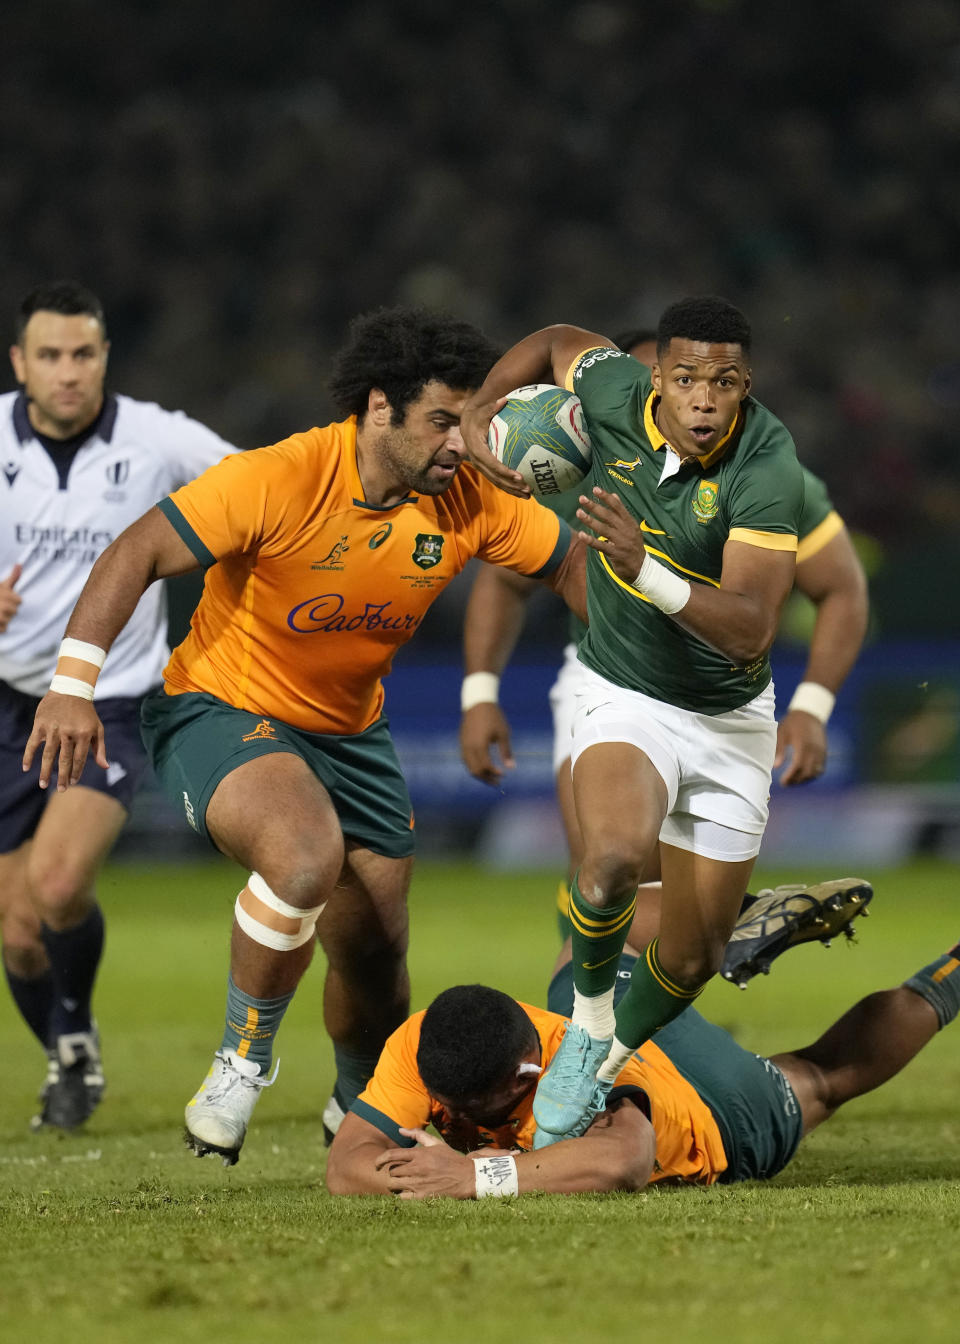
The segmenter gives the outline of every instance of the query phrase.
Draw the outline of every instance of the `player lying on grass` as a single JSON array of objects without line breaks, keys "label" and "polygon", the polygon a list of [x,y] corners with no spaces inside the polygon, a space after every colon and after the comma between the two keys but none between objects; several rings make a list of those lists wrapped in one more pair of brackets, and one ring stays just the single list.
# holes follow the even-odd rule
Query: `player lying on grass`
[{"label": "player lying on grass", "polygon": [[[343,1122],[330,1152],[326,1183],[333,1194],[393,1193],[409,1199],[443,1195],[465,1199],[536,1191],[567,1193],[642,1189],[653,1182],[707,1184],[771,1178],[789,1163],[801,1139],[848,1101],[881,1085],[902,1069],[960,1009],[960,948],[959,944],[898,987],[874,993],[854,1005],[812,1045],[766,1058],[751,1054],[689,1006],[624,1066],[602,1112],[584,1135],[535,1150],[532,1103],[537,1081],[567,1032],[584,1033],[565,1018],[572,1004],[572,976],[568,953],[550,985],[550,1012],[526,1005],[483,985],[458,986],[443,992],[426,1011],[414,1015],[389,1039],[370,1083]],[[637,957],[625,950],[619,966],[618,994],[627,989]],[[441,1137],[425,1132],[431,1123]]]}]

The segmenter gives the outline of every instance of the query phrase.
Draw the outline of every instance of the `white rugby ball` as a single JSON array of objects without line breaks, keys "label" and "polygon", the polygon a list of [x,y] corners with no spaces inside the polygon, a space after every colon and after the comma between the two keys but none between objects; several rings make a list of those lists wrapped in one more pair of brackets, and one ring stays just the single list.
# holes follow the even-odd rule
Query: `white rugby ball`
[{"label": "white rugby ball", "polygon": [[535,384],[518,388],[509,394],[506,404],[491,420],[487,442],[494,455],[507,466],[519,472],[534,495],[544,497],[559,494],[577,485],[590,472],[592,451],[591,441],[584,426],[580,399],[566,389],[550,384]]}]

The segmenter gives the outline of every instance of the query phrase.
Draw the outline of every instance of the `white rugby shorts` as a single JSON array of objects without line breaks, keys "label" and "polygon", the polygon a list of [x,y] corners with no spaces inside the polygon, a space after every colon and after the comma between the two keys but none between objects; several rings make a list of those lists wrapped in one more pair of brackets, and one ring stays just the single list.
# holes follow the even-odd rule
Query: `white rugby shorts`
[{"label": "white rugby shorts", "polygon": [[698,714],[618,686],[584,666],[575,697],[571,762],[595,744],[625,741],[645,753],[666,784],[669,808],[659,835],[664,843],[726,862],[740,862],[757,856],[768,816],[770,783],[776,747],[775,697],[772,682],[762,693],[742,707],[719,715]]},{"label": "white rugby shorts", "polygon": [[570,758],[572,747],[573,718],[576,705],[576,692],[588,670],[578,657],[576,644],[570,643],[564,647],[563,661],[549,693],[549,703],[553,720],[553,771],[555,776],[561,765]]}]

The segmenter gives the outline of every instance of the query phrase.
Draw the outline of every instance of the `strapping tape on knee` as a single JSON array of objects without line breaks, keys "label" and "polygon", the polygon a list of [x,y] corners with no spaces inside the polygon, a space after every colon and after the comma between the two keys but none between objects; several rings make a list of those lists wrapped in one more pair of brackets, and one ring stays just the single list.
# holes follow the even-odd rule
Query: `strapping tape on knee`
[{"label": "strapping tape on knee", "polygon": [[298,930],[288,933],[273,929],[256,918],[245,909],[242,903],[243,891],[238,895],[235,905],[235,916],[240,927],[251,939],[274,950],[287,951],[296,949],[313,937],[317,920],[327,902],[306,911],[289,904],[278,897],[258,873],[252,872],[246,887],[257,900],[280,915],[292,921],[300,921]]}]

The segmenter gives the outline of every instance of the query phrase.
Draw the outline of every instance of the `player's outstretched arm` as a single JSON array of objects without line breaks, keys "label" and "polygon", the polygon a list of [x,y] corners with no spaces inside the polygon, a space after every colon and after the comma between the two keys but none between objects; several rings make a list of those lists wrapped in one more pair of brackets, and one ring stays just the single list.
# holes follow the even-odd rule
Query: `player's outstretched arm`
[{"label": "player's outstretched arm", "polygon": [[826,725],[835,697],[858,657],[868,625],[869,609],[867,578],[845,527],[819,550],[796,565],[796,586],[816,605],[816,618],[806,667],[796,697],[779,723],[775,769],[787,763],[779,779],[782,785],[799,785],[817,777],[824,771],[827,755]]},{"label": "player's outstretched arm", "polygon": [[[154,581],[200,568],[197,560],[160,510],[155,507],[128,528],[101,554],[91,571],[66,628],[66,638],[106,653],[129,619],[145,589]],[[23,770],[30,769],[37,750],[42,747],[39,786],[48,788],[56,762],[58,792],[78,782],[91,748],[100,767],[107,768],[102,726],[89,697],[50,690],[40,702],[23,757]],[[69,681],[96,675],[97,667],[81,658],[60,657],[57,671]]]},{"label": "player's outstretched arm", "polygon": [[326,1170],[326,1182],[329,1192],[333,1195],[390,1194],[389,1173],[379,1167],[378,1161],[384,1153],[394,1148],[392,1140],[373,1125],[352,1112],[348,1112],[341,1123],[329,1151]]},{"label": "player's outstretched arm", "polygon": [[504,769],[514,769],[509,723],[498,702],[499,680],[522,631],[528,599],[537,586],[537,581],[499,566],[480,564],[467,603],[464,620],[464,681],[462,686],[460,738],[461,754],[467,768],[474,777],[490,785],[499,785]]},{"label": "player's outstretched arm", "polygon": [[493,367],[482,385],[466,403],[461,418],[461,430],[470,460],[477,469],[495,484],[509,493],[523,497],[529,496],[530,490],[519,473],[506,467],[495,458],[488,446],[488,433],[491,419],[502,406],[507,395],[518,387],[544,381],[562,385],[573,359],[585,349],[614,344],[605,337],[578,327],[558,324],[534,332],[509,349]]},{"label": "player's outstretched arm", "polygon": [[378,1167],[386,1173],[390,1190],[404,1199],[425,1198],[442,1195],[466,1200],[496,1194],[611,1192],[617,1190],[638,1191],[647,1186],[655,1160],[655,1134],[648,1120],[630,1101],[624,1101],[599,1117],[583,1137],[559,1142],[537,1152],[510,1154],[487,1150],[465,1156],[423,1130],[402,1131],[418,1140],[415,1148],[390,1148],[377,1157]]}]

